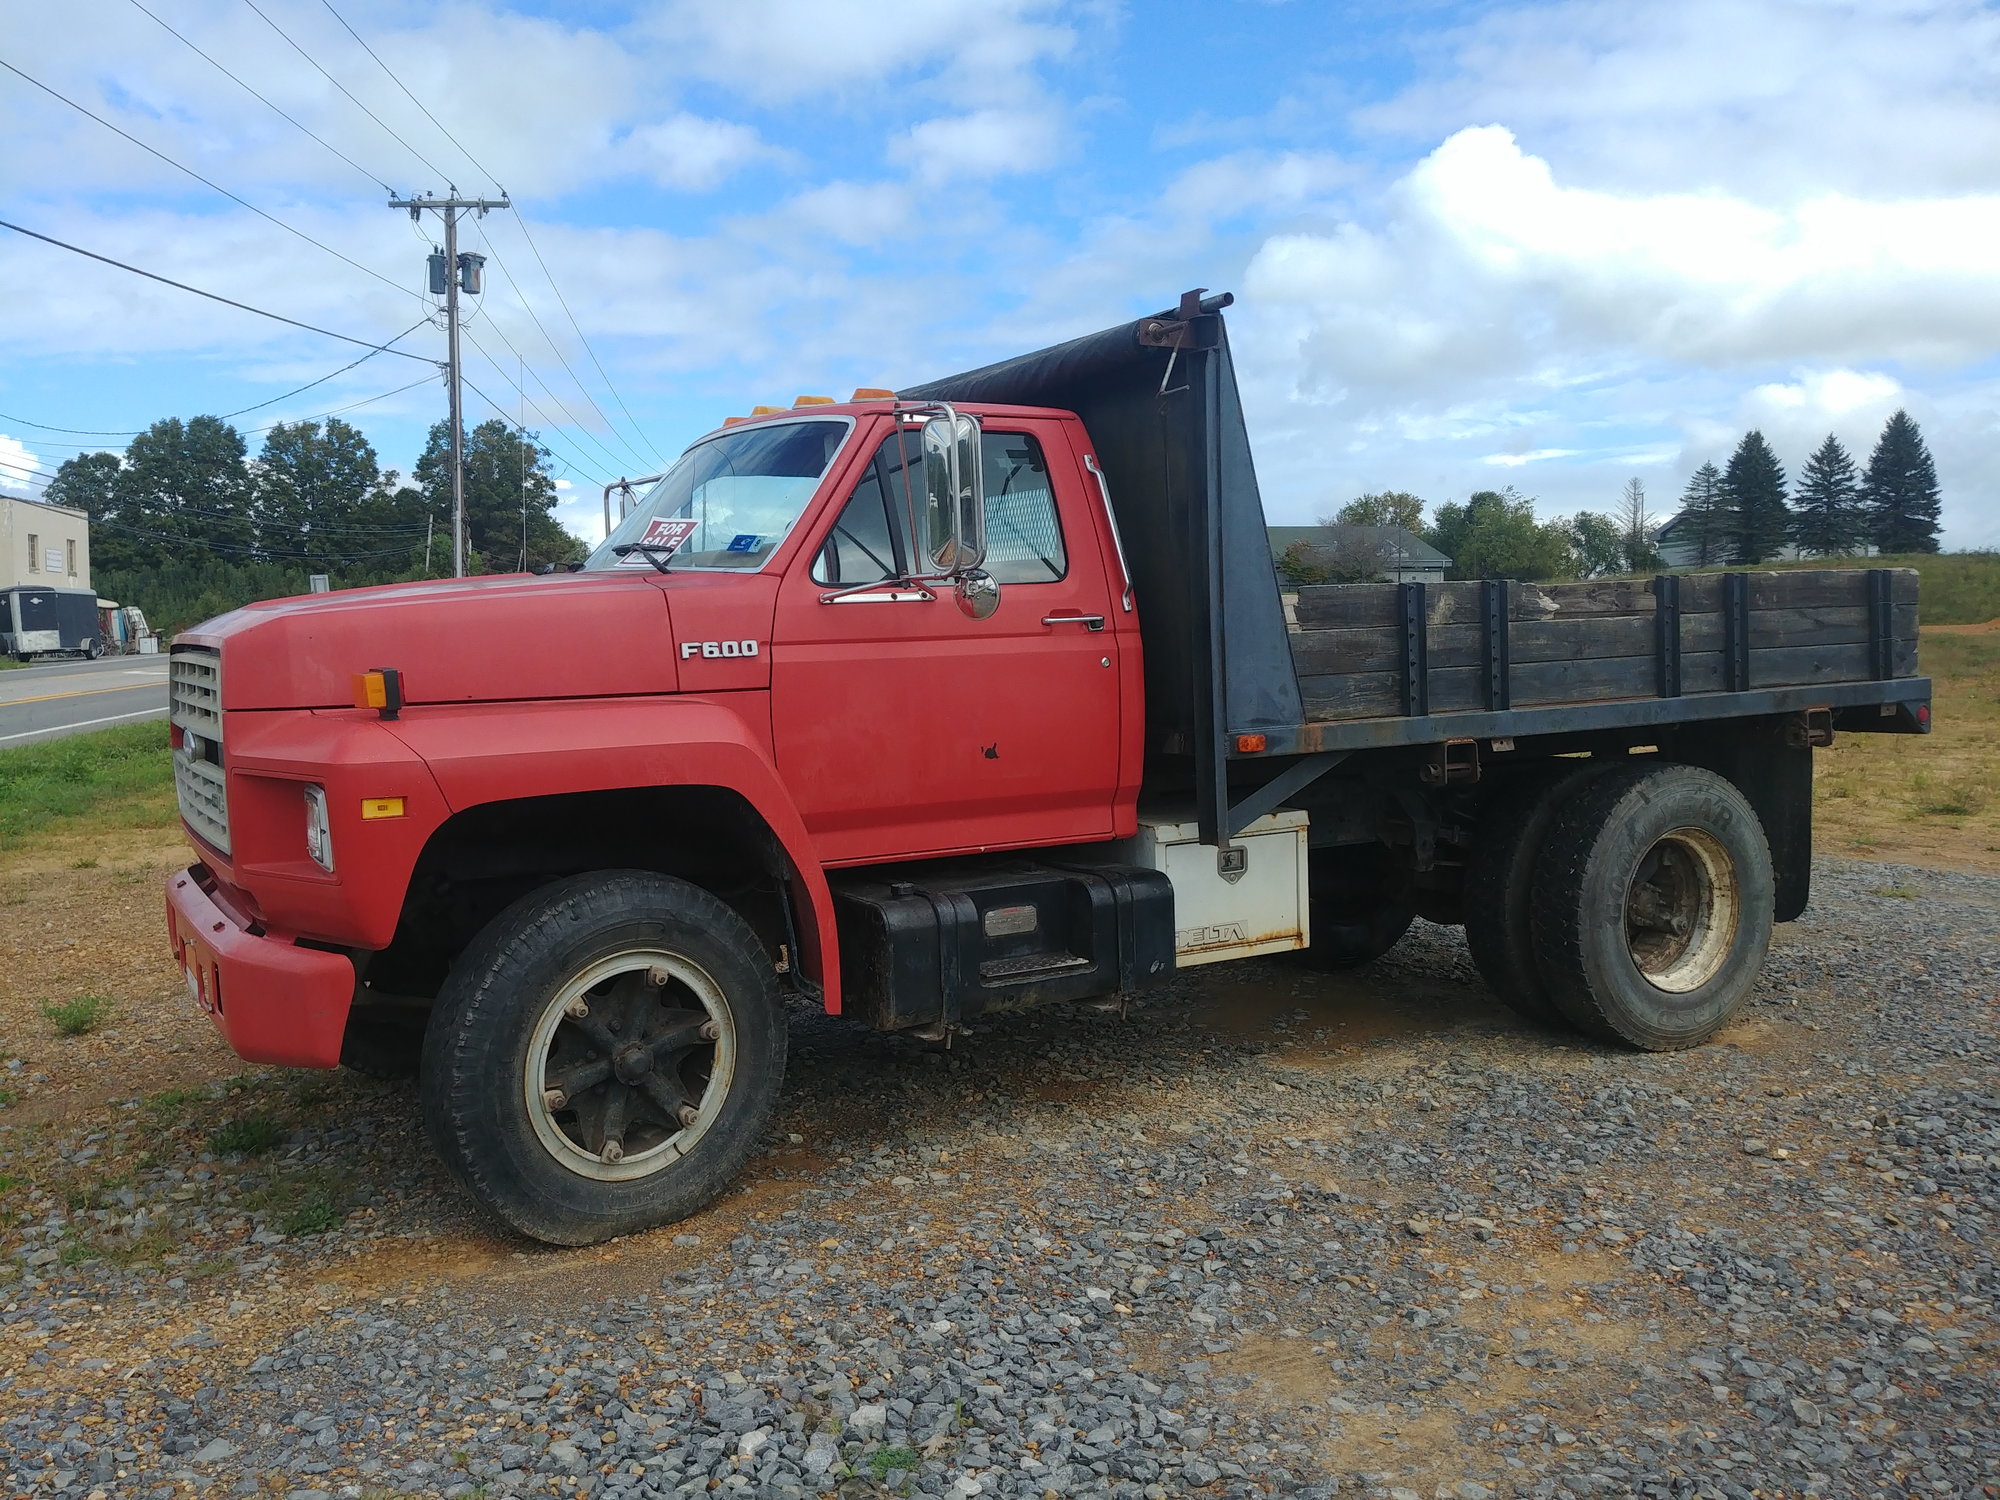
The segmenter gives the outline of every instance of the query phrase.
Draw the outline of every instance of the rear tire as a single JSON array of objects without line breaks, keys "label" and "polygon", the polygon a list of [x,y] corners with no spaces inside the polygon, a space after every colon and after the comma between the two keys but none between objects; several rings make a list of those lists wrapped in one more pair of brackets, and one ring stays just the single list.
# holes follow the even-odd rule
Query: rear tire
[{"label": "rear tire", "polygon": [[514,1231],[551,1244],[582,1245],[681,1219],[705,1206],[728,1185],[757,1146],[781,1091],[787,1044],[785,1011],[770,959],[746,922],[719,899],[685,880],[626,870],[567,878],[521,899],[486,926],[453,967],[428,1024],[421,1092],[426,1125],[439,1155],[482,1206]]},{"label": "rear tire", "polygon": [[1768,845],[1757,815],[1734,785],[1708,771],[1680,764],[1619,771],[1585,788],[1559,808],[1535,871],[1531,914],[1541,973],[1550,996],[1568,1018],[1588,1033],[1652,1052],[1697,1046],[1715,1033],[1746,1000],[1768,951],[1774,905],[1774,877]]},{"label": "rear tire", "polygon": [[1414,908],[1393,879],[1385,848],[1331,849],[1317,851],[1310,864],[1309,947],[1297,954],[1300,963],[1323,972],[1336,972],[1358,967],[1385,955],[1405,935],[1415,919]]},{"label": "rear tire", "polygon": [[1533,876],[1548,830],[1561,807],[1589,781],[1615,767],[1601,762],[1560,762],[1555,766],[1524,777],[1491,798],[1482,813],[1464,875],[1463,920],[1466,942],[1475,966],[1499,999],[1524,1019],[1560,1027],[1568,1020],[1550,995],[1538,969],[1531,915]]}]

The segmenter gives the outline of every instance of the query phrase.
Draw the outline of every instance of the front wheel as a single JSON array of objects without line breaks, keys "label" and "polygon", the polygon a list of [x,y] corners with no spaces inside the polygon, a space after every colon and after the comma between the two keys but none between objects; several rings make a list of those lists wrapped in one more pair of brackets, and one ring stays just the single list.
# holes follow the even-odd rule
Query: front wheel
[{"label": "front wheel", "polygon": [[1549,830],[1533,876],[1532,917],[1541,974],[1555,1003],[1580,1030],[1654,1052],[1695,1046],[1711,1037],[1748,997],[1769,947],[1774,911],[1774,874],[1765,834],[1753,809],[1733,784],[1706,770],[1679,764],[1616,772],[1592,783],[1563,805]]},{"label": "front wheel", "polygon": [[445,1163],[483,1206],[513,1230],[551,1244],[586,1244],[684,1218],[719,1195],[753,1152],[776,1105],[787,1053],[784,1008],[770,960],[744,920],[715,896],[685,881],[644,872],[616,872],[568,878],[520,900],[489,924],[455,964],[431,1016],[425,1040],[422,1092],[427,1130]]}]

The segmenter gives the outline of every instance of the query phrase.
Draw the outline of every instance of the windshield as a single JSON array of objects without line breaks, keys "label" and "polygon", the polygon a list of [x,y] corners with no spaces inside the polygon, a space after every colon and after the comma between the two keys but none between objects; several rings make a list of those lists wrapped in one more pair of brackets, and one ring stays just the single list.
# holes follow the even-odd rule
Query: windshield
[{"label": "windshield", "polygon": [[[654,566],[649,557],[674,570],[758,571],[794,525],[853,426],[850,418],[824,418],[791,422],[760,424],[697,444],[639,499],[636,506],[586,561],[587,570]],[[648,550],[617,555],[616,547],[642,543]]]}]

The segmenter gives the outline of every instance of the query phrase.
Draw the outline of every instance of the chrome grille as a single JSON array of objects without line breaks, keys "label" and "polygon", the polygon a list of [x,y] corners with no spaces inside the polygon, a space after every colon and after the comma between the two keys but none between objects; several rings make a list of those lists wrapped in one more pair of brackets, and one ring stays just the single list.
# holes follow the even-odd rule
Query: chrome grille
[{"label": "chrome grille", "polygon": [[185,731],[220,745],[223,736],[219,652],[200,648],[183,648],[172,653],[170,660],[170,721]]},{"label": "chrome grille", "polygon": [[226,855],[230,849],[225,773],[222,764],[223,715],[221,705],[219,652],[195,647],[175,651],[170,658],[170,722],[182,731],[182,742],[173,757],[178,808],[185,822],[200,838]]},{"label": "chrome grille", "polygon": [[224,773],[220,767],[208,761],[195,759],[183,749],[174,754],[175,781],[179,811],[191,829],[205,841],[223,853],[228,853],[230,848]]}]

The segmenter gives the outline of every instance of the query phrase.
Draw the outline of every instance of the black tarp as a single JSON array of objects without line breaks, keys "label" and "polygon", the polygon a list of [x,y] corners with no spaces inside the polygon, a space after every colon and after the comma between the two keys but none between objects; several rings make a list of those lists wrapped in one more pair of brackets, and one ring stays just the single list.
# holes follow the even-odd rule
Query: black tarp
[{"label": "black tarp", "polygon": [[1238,389],[1218,296],[1068,342],[899,392],[902,399],[1059,408],[1081,416],[1105,472],[1144,627],[1149,749],[1188,752],[1219,765],[1224,734],[1297,727],[1303,716]]}]

